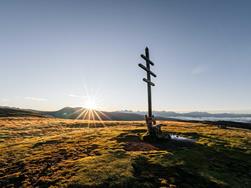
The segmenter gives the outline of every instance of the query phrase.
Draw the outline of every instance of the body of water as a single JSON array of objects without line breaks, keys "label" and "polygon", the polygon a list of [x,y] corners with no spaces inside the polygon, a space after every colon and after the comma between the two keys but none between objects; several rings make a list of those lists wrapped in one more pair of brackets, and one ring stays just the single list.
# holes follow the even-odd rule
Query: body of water
[{"label": "body of water", "polygon": [[197,117],[199,118],[193,117],[171,117],[173,118],[183,120],[190,120],[205,121],[229,121],[236,122],[251,123],[251,117],[243,117],[233,118],[235,117],[231,118],[226,118],[210,117]]}]

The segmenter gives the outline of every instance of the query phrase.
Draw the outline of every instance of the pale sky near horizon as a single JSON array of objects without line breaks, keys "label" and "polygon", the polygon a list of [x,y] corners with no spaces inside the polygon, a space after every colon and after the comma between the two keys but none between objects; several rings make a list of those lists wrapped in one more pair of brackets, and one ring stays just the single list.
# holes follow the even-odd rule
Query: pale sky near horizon
[{"label": "pale sky near horizon", "polygon": [[147,45],[150,50],[150,57],[156,63],[152,70],[159,76],[153,79],[156,85],[153,89],[153,110],[184,111],[214,111],[237,112],[251,112],[251,73],[251,2],[243,0],[238,1],[226,0],[196,0],[166,0],[150,1],[146,0],[132,1],[86,1],[74,0],[70,1],[48,0],[38,1],[18,0],[0,1],[0,106],[11,106],[44,110],[54,110],[67,106],[85,106],[87,91],[89,96],[97,95],[97,105],[98,109],[111,111],[124,109],[135,110],[147,110],[146,84],[141,79],[146,75],[136,64],[145,62],[139,57]]}]

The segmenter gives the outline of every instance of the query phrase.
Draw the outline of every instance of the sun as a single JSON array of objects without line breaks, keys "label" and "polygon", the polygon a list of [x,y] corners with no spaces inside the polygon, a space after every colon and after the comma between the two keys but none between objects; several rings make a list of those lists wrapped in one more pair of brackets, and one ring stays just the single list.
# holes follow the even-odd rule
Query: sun
[{"label": "sun", "polygon": [[[92,126],[97,127],[97,126],[101,126],[105,127],[105,124],[103,118],[111,120],[111,118],[106,114],[96,108],[100,108],[100,98],[98,95],[98,93],[92,94],[94,95],[89,95],[88,91],[87,94],[81,97],[82,105],[81,105],[82,107],[73,112],[72,115],[76,116],[75,118],[77,119],[84,120],[87,122],[88,126],[88,128]],[[74,95],[72,96],[76,96],[78,95]]]},{"label": "sun", "polygon": [[97,103],[95,99],[96,98],[90,97],[89,96],[85,102],[85,107],[90,110],[93,110],[97,108]]}]

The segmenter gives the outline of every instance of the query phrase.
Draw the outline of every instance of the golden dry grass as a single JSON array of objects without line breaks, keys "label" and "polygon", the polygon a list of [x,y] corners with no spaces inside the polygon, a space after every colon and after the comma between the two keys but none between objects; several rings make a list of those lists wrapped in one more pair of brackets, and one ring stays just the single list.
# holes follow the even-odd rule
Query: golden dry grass
[{"label": "golden dry grass", "polygon": [[105,122],[105,127],[100,123],[96,121],[96,128],[88,128],[88,122],[80,120],[66,120],[51,118],[0,118],[0,187],[115,187],[170,187],[250,187],[251,151],[251,131],[249,130],[231,128],[227,129],[220,129],[215,126],[205,124],[168,121],[164,122],[167,126],[163,128],[164,132],[173,133],[196,139],[196,143],[182,143],[171,141],[164,143],[144,143],[138,137],[145,132],[144,122]]}]

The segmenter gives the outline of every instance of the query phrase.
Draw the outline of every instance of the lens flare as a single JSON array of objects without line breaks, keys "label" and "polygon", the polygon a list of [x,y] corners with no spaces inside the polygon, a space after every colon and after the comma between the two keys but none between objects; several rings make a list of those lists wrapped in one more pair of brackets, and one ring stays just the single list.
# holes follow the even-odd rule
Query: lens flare
[{"label": "lens flare", "polygon": [[85,107],[88,109],[93,110],[97,108],[97,103],[95,99],[96,98],[90,97],[88,97],[85,103]]},{"label": "lens flare", "polygon": [[96,127],[105,126],[104,120],[111,120],[111,118],[101,111],[100,111],[96,109],[100,107],[99,104],[100,99],[97,94],[97,91],[95,94],[91,95],[89,95],[89,93],[87,89],[85,88],[86,89],[85,94],[86,92],[86,95],[79,97],[84,101],[81,101],[83,107],[79,109],[72,113],[73,117],[77,116],[76,117],[75,119],[84,120],[86,120],[88,124],[88,127]]}]

